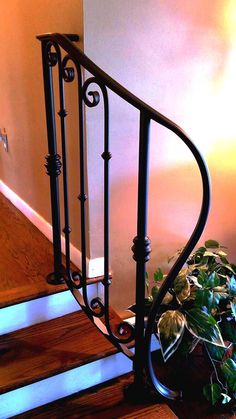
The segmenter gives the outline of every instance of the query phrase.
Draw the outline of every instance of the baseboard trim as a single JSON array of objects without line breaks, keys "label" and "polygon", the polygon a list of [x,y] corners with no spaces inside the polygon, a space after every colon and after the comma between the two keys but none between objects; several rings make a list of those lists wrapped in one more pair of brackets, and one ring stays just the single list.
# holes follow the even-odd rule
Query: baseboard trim
[{"label": "baseboard trim", "polygon": [[[19,210],[28,218],[31,223],[35,226],[52,242],[52,226],[39,214],[32,208],[18,195],[1,180],[0,181],[0,192]],[[104,274],[104,257],[89,259],[86,260],[87,266],[87,278],[93,278],[101,276]],[[70,246],[71,260],[78,268],[81,268],[82,262],[81,264],[82,257],[80,250],[71,244]],[[62,251],[65,255],[65,241],[64,236],[61,236]]]}]

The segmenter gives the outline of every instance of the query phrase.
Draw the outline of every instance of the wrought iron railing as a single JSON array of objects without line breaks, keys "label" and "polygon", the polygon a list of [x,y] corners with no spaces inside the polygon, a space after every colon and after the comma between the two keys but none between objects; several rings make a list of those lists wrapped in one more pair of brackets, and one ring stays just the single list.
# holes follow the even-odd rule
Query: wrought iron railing
[{"label": "wrought iron railing", "polygon": [[[196,147],[182,129],[139,99],[111,78],[90,60],[73,42],[78,40],[78,35],[64,35],[55,33],[37,36],[42,44],[42,54],[49,154],[46,158],[46,168],[50,179],[54,256],[54,271],[50,277],[50,281],[57,281],[63,278],[83,310],[106,337],[121,351],[127,356],[133,359],[134,381],[128,393],[139,397],[145,393],[145,387],[150,387],[165,397],[172,399],[180,397],[180,391],[171,390],[161,383],[154,372],[151,359],[151,338],[158,310],[165,295],[201,236],[208,216],[210,197],[210,188],[208,172],[204,161]],[[145,300],[145,285],[146,263],[150,257],[150,241],[147,235],[149,135],[151,120],[165,127],[177,135],[191,151],[198,165],[202,180],[203,193],[201,210],[194,232],[164,281],[153,304],[144,328]],[[138,202],[137,227],[137,234],[133,242],[133,257],[136,262],[136,303],[137,311],[134,329],[130,324],[123,322],[114,330],[110,322],[109,295],[110,280],[109,275],[109,162],[112,157],[109,148],[109,107],[108,88],[140,112],[139,141]],[[104,110],[104,151],[102,155],[104,162],[104,259],[103,300],[98,297],[89,302],[86,278],[86,212],[87,194],[85,180],[84,107],[96,107],[100,101],[99,91],[89,91],[91,83],[98,85],[102,94]],[[79,124],[80,174],[81,238],[82,266],[81,273],[72,272],[70,266],[70,230],[67,178],[67,162],[66,117],[64,85],[73,81],[77,84]],[[59,93],[60,109],[58,113],[60,121],[62,156],[62,164],[60,157],[57,153],[57,143],[52,68],[57,66],[58,70]],[[61,250],[61,236],[58,179],[62,169],[63,177],[64,215],[65,226],[63,230],[65,237],[66,268],[62,267]],[[84,81],[83,76],[83,68],[93,75]],[[130,349],[132,341],[134,345],[134,352]]]}]

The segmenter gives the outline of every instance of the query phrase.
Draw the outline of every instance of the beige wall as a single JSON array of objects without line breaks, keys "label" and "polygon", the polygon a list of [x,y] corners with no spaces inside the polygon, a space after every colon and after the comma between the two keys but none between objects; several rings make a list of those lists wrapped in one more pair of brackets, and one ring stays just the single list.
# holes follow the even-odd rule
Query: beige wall
[{"label": "beige wall", "polygon": [[[203,238],[215,238],[229,247],[232,258],[236,259],[236,241],[235,224],[236,202],[234,191],[236,183],[236,125],[235,121],[236,65],[236,5],[234,0],[214,1],[197,0],[193,2],[186,0],[119,0],[84,0],[84,51],[100,66],[123,85],[184,128],[194,140],[207,159],[211,171],[213,196],[211,213]],[[152,241],[152,257],[147,269],[152,273],[158,264],[167,269],[166,257],[185,244],[194,226],[199,211],[201,191],[198,173],[190,155],[174,136],[166,130],[153,124],[151,136],[149,235]],[[111,125],[110,129],[112,158],[111,163],[111,266],[113,273],[113,304],[120,306],[121,288],[123,297],[122,306],[127,306],[134,299],[134,265],[130,248],[136,231],[137,154],[138,134],[138,114],[111,93]],[[101,256],[102,252],[100,210],[102,206],[102,188],[98,186],[102,179],[102,169],[100,156],[102,149],[102,129],[100,119],[103,111],[94,109],[88,112],[88,147],[90,198],[92,202],[90,214],[91,250],[93,256]],[[99,115],[95,121],[92,115]]]},{"label": "beige wall", "polygon": [[[35,210],[47,220],[51,220],[49,197],[49,180],[45,173],[44,158],[47,153],[47,145],[43,87],[40,42],[36,40],[36,35],[47,32],[77,33],[82,37],[79,46],[83,48],[83,21],[82,0],[11,0],[0,2],[0,14],[1,18],[0,33],[0,55],[1,59],[0,74],[0,87],[1,91],[0,100],[0,127],[6,127],[9,141],[9,153],[4,152],[3,144],[0,144],[0,178]],[[79,192],[78,173],[75,167],[78,162],[78,151],[76,145],[76,129],[70,113],[68,117],[69,132],[68,141],[69,154],[73,157],[73,165],[70,170],[71,179],[70,184],[70,195],[73,199],[72,206],[72,225],[75,226],[78,215],[79,204],[76,198]],[[76,95],[70,85],[68,95],[71,103]],[[73,118],[75,112],[73,106],[67,109],[71,111]],[[78,236],[74,229],[74,242]]]},{"label": "beige wall", "polygon": [[[236,41],[235,23],[236,12],[234,0],[207,2],[198,0],[193,3],[188,0],[119,0],[84,0],[84,30],[82,12],[82,0],[11,0],[0,3],[1,22],[0,31],[1,57],[0,80],[1,91],[0,100],[0,127],[6,127],[9,139],[9,153],[5,153],[0,143],[0,178],[42,216],[50,221],[49,189],[44,167],[44,157],[47,152],[40,46],[34,35],[44,32],[66,32],[85,33],[80,46],[84,43],[85,52],[108,73],[145,101],[178,123],[189,133],[206,157],[212,174],[213,198],[211,213],[204,237],[217,239],[229,247],[234,258],[236,241],[234,221],[236,206],[234,195],[236,180],[236,138],[235,109],[236,85],[235,81],[236,67],[235,51]],[[149,234],[152,241],[152,258],[148,265],[149,272],[153,272],[157,264],[167,268],[166,257],[185,243],[193,228],[199,209],[200,189],[199,176],[189,154],[174,136],[162,128],[153,124],[151,133],[150,202]],[[111,137],[111,242],[111,266],[113,273],[113,304],[125,307],[134,300],[135,265],[130,248],[136,234],[138,113],[110,93]],[[87,232],[91,240],[91,258],[103,256],[102,188],[103,174],[101,154],[103,150],[102,137],[102,105],[93,109],[87,109],[87,119],[90,209],[89,216],[90,227]],[[78,245],[77,222],[79,215],[79,206],[76,198],[79,190],[77,132],[71,117],[76,117],[74,106],[76,92],[69,86],[68,98],[72,116],[68,116],[70,169],[70,193],[72,213],[73,241]],[[125,291],[122,303],[120,288]]]}]

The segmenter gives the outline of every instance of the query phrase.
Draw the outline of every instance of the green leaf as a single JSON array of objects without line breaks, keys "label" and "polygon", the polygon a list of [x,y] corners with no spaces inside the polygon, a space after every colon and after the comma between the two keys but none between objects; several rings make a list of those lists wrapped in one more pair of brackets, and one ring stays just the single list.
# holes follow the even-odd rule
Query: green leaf
[{"label": "green leaf", "polygon": [[225,257],[228,255],[226,253],[221,250],[217,251],[217,254],[220,256]]},{"label": "green leaf", "polygon": [[198,289],[196,292],[196,297],[193,305],[200,308],[205,307],[208,309],[209,313],[210,311],[214,306],[214,295],[212,291],[205,289]]},{"label": "green leaf", "polygon": [[219,248],[220,246],[220,245],[217,241],[213,240],[207,240],[205,243],[205,247],[208,248],[214,249],[215,248]]},{"label": "green leaf", "polygon": [[195,254],[204,254],[206,250],[206,247],[203,247],[203,246],[199,248],[196,250],[197,251],[193,253]]},{"label": "green leaf", "polygon": [[155,282],[159,282],[163,280],[163,273],[161,269],[159,267],[154,273],[154,280]]},{"label": "green leaf", "polygon": [[204,386],[203,389],[203,393],[206,399],[213,405],[215,405],[217,401],[219,401],[221,398],[221,387],[216,383],[212,383],[214,384],[209,384]]},{"label": "green leaf", "polygon": [[230,302],[231,310],[233,315],[235,320],[236,320],[236,303],[232,301]]},{"label": "green leaf", "polygon": [[169,358],[176,350],[181,341],[184,331],[185,321],[185,317],[180,311],[176,310],[169,310],[164,312],[160,318],[157,325],[157,330],[160,342],[162,353],[165,363]]},{"label": "green leaf", "polygon": [[205,271],[201,270],[200,271],[198,277],[198,281],[201,286],[203,287],[207,287],[208,281],[208,275]]},{"label": "green leaf", "polygon": [[178,275],[175,280],[174,283],[174,288],[173,286],[174,292],[175,292],[177,297],[180,302],[184,301],[190,294],[190,284],[186,276],[180,275]]},{"label": "green leaf", "polygon": [[223,264],[225,265],[229,264],[229,262],[227,258],[227,254],[221,250],[217,251],[217,254]]},{"label": "green leaf", "polygon": [[222,397],[223,397],[222,402],[222,404],[226,404],[230,402],[231,401],[231,397],[228,395],[224,393],[221,393]]},{"label": "green leaf", "polygon": [[198,277],[198,281],[201,286],[205,288],[213,288],[219,286],[221,281],[220,280],[219,276],[215,271],[213,272],[209,275],[204,271],[202,270],[200,270]]},{"label": "green leaf", "polygon": [[214,344],[218,346],[225,347],[221,334],[220,330],[217,323],[213,317],[199,308],[193,308],[186,312],[186,317],[187,321],[186,325],[189,331],[195,336],[207,342]]},{"label": "green leaf", "polygon": [[227,382],[227,383],[234,393],[235,391],[236,393],[236,363],[230,358],[226,360],[221,367],[221,369]]},{"label": "green leaf", "polygon": [[154,286],[153,288],[152,286],[151,295],[153,297],[153,301],[155,299],[158,293],[159,289],[157,286]]},{"label": "green leaf", "polygon": [[232,266],[229,264],[224,265],[224,267],[230,272],[234,274],[236,273]]},{"label": "green leaf", "polygon": [[198,278],[193,275],[188,275],[188,280],[194,285],[199,288],[202,288],[202,285],[198,282]]},{"label": "green leaf", "polygon": [[216,361],[222,361],[223,358],[225,353],[226,349],[209,343],[205,342],[205,346],[206,346],[209,353],[212,359]]},{"label": "green leaf", "polygon": [[207,287],[213,288],[219,286],[220,284],[220,279],[216,272],[214,272],[208,276],[207,285]]},{"label": "green leaf", "polygon": [[173,295],[169,292],[167,292],[164,297],[161,304],[167,305],[170,304],[173,299]]},{"label": "green leaf", "polygon": [[221,255],[219,255],[220,259],[223,264],[224,265],[228,265],[229,263],[228,259],[225,257]]},{"label": "green leaf", "polygon": [[228,287],[229,289],[230,294],[233,296],[235,295],[236,297],[236,280],[234,276],[232,276],[229,281]]},{"label": "green leaf", "polygon": [[206,251],[203,256],[206,257],[217,257],[217,254],[214,253],[209,251]]},{"label": "green leaf", "polygon": [[219,302],[219,301],[224,299],[229,298],[229,294],[227,292],[227,288],[224,286],[217,286],[219,287],[214,287],[213,290],[214,301],[217,306]]}]

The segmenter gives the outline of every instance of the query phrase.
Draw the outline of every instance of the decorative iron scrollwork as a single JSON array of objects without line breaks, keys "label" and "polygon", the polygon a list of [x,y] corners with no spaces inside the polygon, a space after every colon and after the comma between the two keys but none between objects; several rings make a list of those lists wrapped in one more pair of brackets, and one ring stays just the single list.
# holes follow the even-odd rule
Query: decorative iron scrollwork
[{"label": "decorative iron scrollwork", "polygon": [[93,299],[92,299],[90,303],[90,306],[93,312],[93,316],[97,317],[101,317],[104,316],[105,310],[105,308],[100,298],[98,297]]},{"label": "decorative iron scrollwork", "polygon": [[133,258],[135,261],[140,260],[141,257],[146,263],[150,258],[151,248],[151,242],[149,238],[147,237],[146,237],[142,240],[140,239],[136,236],[133,241],[134,244],[131,249],[133,252]]},{"label": "decorative iron scrollwork", "polygon": [[119,336],[120,336],[119,341],[121,343],[129,343],[133,341],[134,339],[134,328],[131,324],[126,321],[122,321],[117,327],[117,331]]},{"label": "decorative iron scrollwork", "polygon": [[[89,87],[92,83],[95,83],[99,85],[99,81],[94,77],[90,77],[92,78],[88,78],[84,83],[82,90],[83,99],[85,103],[88,107],[94,107],[98,105],[100,101],[100,95],[98,91],[91,91],[87,92],[87,91]],[[93,100],[90,100],[90,96],[91,98]]]},{"label": "decorative iron scrollwork", "polygon": [[80,194],[79,193],[78,198],[81,202],[85,202],[87,199],[87,195],[85,194]]},{"label": "decorative iron scrollwork", "polygon": [[[38,37],[42,42],[44,66],[44,73],[49,151],[45,164],[47,171],[54,183],[54,190],[51,196],[51,200],[53,211],[53,230],[59,244],[54,245],[54,259],[59,259],[55,265],[60,266],[61,249],[60,244],[59,202],[57,178],[61,171],[60,157],[56,151],[56,140],[52,86],[51,67],[58,65],[60,104],[59,114],[61,126],[65,226],[64,230],[66,242],[66,283],[74,296],[88,316],[107,338],[120,350],[126,355],[134,359],[134,383],[141,395],[146,376],[153,389],[168,398],[173,399],[179,397],[179,392],[168,389],[158,379],[152,366],[151,353],[151,341],[156,317],[163,299],[200,237],[207,219],[210,200],[210,191],[208,171],[203,159],[194,144],[189,138],[177,125],[133,95],[105,73],[90,60],[71,42],[67,36],[59,34],[51,34]],[[148,194],[147,193],[149,141],[149,134],[150,121],[154,121],[176,134],[179,138],[189,149],[197,162],[201,176],[203,189],[202,208],[194,231],[187,244],[159,289],[157,297],[153,304],[148,316],[145,330],[144,323],[144,307],[146,262],[150,259],[151,248],[149,239],[146,235]],[[136,295],[137,311],[135,328],[126,321],[111,327],[109,300],[110,279],[109,274],[109,167],[111,156],[109,148],[109,117],[108,88],[140,112],[139,142],[140,140],[139,160],[138,232],[132,245],[133,257],[137,264],[136,285]],[[104,113],[104,150],[101,156],[104,161],[104,260],[103,299],[98,297],[89,301],[87,292],[86,271],[86,202],[87,198],[86,191],[84,153],[85,155],[84,126],[84,104],[91,108],[96,107],[103,97]],[[69,214],[67,182],[66,133],[65,118],[67,114],[65,108],[64,83],[69,83],[77,80],[79,125],[80,173],[80,196],[82,272],[71,272],[70,267]],[[128,349],[127,343],[132,342],[135,336],[135,355]],[[83,83],[81,67],[92,75]],[[92,84],[98,85],[99,90],[89,89]],[[61,50],[66,54],[62,60]]]},{"label": "decorative iron scrollwork", "polygon": [[101,155],[101,157],[105,160],[110,160],[112,158],[112,154],[110,152],[106,151],[104,151]]},{"label": "decorative iron scrollwork", "polygon": [[68,115],[68,111],[67,113],[66,109],[62,109],[59,111],[58,112],[59,117],[64,118]]},{"label": "decorative iron scrollwork", "polygon": [[47,175],[56,177],[60,175],[61,173],[61,166],[62,168],[61,158],[59,154],[52,155],[48,154],[45,158],[46,159],[46,163],[45,166],[47,170]]},{"label": "decorative iron scrollwork", "polygon": [[48,50],[47,57],[47,62],[50,67],[53,67],[57,65],[58,61],[58,57],[57,52],[53,52],[50,50]]}]

